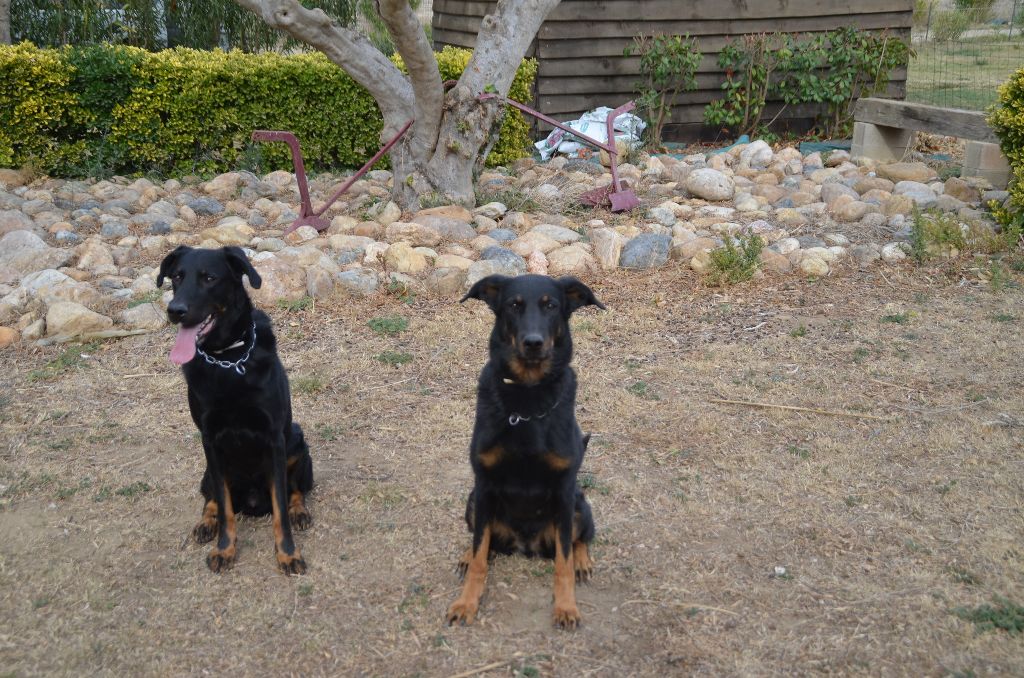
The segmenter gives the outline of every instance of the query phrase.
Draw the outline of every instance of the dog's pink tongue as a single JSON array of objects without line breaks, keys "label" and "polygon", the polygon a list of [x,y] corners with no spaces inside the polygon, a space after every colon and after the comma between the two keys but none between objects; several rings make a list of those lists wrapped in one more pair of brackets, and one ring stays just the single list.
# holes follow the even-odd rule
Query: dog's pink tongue
[{"label": "dog's pink tongue", "polygon": [[194,358],[196,351],[196,339],[201,326],[197,325],[189,328],[183,327],[179,327],[175,342],[169,357],[173,364],[180,366],[188,362]]}]

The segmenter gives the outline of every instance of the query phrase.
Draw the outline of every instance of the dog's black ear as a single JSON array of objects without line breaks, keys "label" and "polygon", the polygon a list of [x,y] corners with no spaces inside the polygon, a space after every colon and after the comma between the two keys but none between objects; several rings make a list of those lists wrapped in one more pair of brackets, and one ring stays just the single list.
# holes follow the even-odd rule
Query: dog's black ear
[{"label": "dog's black ear", "polygon": [[245,253],[241,248],[234,246],[230,246],[222,248],[229,265],[240,282],[243,275],[248,277],[250,285],[255,289],[260,289],[262,282],[261,278],[252,265]]},{"label": "dog's black ear", "polygon": [[493,311],[497,312],[499,298],[501,290],[511,279],[507,276],[494,274],[477,281],[460,301],[461,303],[471,298],[485,301]]},{"label": "dog's black ear", "polygon": [[156,281],[157,288],[162,287],[164,279],[170,276],[171,270],[177,261],[182,255],[191,250],[190,246],[180,245],[164,257],[160,267]]},{"label": "dog's black ear", "polygon": [[566,276],[558,279],[558,283],[563,288],[567,303],[567,312],[570,314],[581,307],[589,305],[594,305],[601,309],[606,308],[596,297],[591,289],[576,278],[571,276]]}]

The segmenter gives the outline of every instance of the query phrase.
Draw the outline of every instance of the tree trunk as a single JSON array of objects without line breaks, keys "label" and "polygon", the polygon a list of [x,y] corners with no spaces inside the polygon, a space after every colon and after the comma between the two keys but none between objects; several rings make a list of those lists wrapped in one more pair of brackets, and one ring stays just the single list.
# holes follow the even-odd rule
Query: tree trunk
[{"label": "tree trunk", "polygon": [[11,0],[0,0],[0,44],[12,44],[11,10]]},{"label": "tree trunk", "polygon": [[499,0],[493,14],[483,17],[475,51],[456,86],[444,93],[434,54],[408,0],[377,0],[377,7],[410,74],[404,74],[361,34],[337,24],[320,9],[307,9],[295,0],[234,0],[269,24],[326,54],[374,97],[383,115],[382,145],[412,118],[417,122],[389,154],[394,178],[393,199],[405,210],[417,210],[420,195],[435,193],[454,203],[472,207],[475,202],[473,174],[479,155],[489,140],[491,129],[503,113],[504,104],[497,100],[479,101],[478,96],[488,90],[506,96],[518,68],[545,17],[560,0]]}]

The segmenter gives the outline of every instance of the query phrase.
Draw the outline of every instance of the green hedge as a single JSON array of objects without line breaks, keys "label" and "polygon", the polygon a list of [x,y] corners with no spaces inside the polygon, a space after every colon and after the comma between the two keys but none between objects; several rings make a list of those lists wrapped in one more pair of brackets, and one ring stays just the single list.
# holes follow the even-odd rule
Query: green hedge
[{"label": "green hedge", "polygon": [[989,123],[999,138],[1002,151],[1007,158],[1012,170],[1009,189],[1010,193],[1010,201],[1008,209],[998,209],[996,213],[998,220],[1006,226],[1013,226],[1019,229],[1024,223],[1024,69],[1021,69],[999,88],[999,102],[990,110]]},{"label": "green hedge", "polygon": [[[378,149],[382,119],[371,95],[320,53],[289,55],[174,49],[153,53],[130,47],[105,45],[47,50],[26,43],[0,47],[0,166],[31,165],[44,172],[62,176],[96,176],[115,172],[212,173],[252,166],[258,157],[261,170],[292,168],[286,144],[254,144],[249,140],[253,129],[283,129],[295,132],[301,141],[307,167],[320,170],[359,166]],[[529,126],[518,111],[510,109],[487,164],[502,164],[524,155],[529,145]],[[467,51],[447,47],[437,55],[443,78],[458,78],[470,57]],[[509,96],[528,102],[537,64],[527,59],[520,67]]]}]

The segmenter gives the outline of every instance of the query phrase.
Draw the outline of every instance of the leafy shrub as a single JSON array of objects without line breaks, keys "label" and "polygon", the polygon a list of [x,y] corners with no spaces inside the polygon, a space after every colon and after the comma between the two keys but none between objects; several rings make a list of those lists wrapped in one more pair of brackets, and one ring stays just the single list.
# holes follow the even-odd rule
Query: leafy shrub
[{"label": "leafy shrub", "polygon": [[651,37],[642,35],[635,38],[633,44],[625,48],[624,56],[640,55],[640,70],[646,80],[637,84],[637,106],[651,123],[648,133],[650,144],[656,148],[661,145],[663,125],[671,118],[671,112],[679,91],[696,89],[695,74],[700,63],[701,55],[694,40],[688,37],[659,35]]},{"label": "leafy shrub", "polygon": [[[359,166],[378,149],[382,118],[371,95],[319,52],[290,55],[195,50],[179,48],[153,53],[134,48],[103,45],[47,51],[26,43],[0,47],[0,165],[32,164],[41,171],[68,176],[90,176],[118,172],[215,173],[239,167],[253,155],[253,129],[288,129],[300,138],[307,167],[319,169]],[[487,162],[498,165],[523,155],[529,140],[529,126],[519,113],[505,116],[499,138]],[[443,78],[458,78],[468,61],[470,52],[448,47],[437,55]],[[285,144],[262,144],[258,151],[266,169],[291,169],[290,154]],[[528,101],[537,63],[527,59],[517,73],[510,96]]]},{"label": "leafy shrub", "polygon": [[1001,148],[1011,167],[1012,175],[1009,188],[1010,199],[1005,207],[996,205],[993,213],[1008,239],[1016,234],[1018,241],[1024,226],[1024,67],[1009,78],[999,89],[999,101],[991,110],[988,121],[999,139]]},{"label": "leafy shrub", "polygon": [[731,237],[726,237],[724,247],[714,250],[710,253],[711,263],[707,278],[708,284],[718,286],[743,282],[751,279],[758,268],[759,256],[765,244],[759,236],[755,235],[748,238],[738,238],[738,245],[733,243]]},{"label": "leafy shrub", "polygon": [[931,34],[934,39],[941,42],[948,41],[954,41],[960,39],[964,33],[972,25],[972,14],[965,12],[949,11],[951,12],[939,12],[933,16],[931,26]]},{"label": "leafy shrub", "polygon": [[745,35],[725,46],[719,54],[718,63],[726,73],[723,99],[712,102],[705,108],[705,120],[710,124],[724,126],[737,135],[749,133],[759,128],[767,100],[781,100],[784,105],[820,104],[819,125],[825,137],[846,133],[852,121],[852,104],[860,97],[869,96],[885,89],[891,70],[907,62],[910,50],[904,42],[883,32],[878,34],[846,27],[821,35],[802,39],[782,33]]}]

